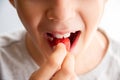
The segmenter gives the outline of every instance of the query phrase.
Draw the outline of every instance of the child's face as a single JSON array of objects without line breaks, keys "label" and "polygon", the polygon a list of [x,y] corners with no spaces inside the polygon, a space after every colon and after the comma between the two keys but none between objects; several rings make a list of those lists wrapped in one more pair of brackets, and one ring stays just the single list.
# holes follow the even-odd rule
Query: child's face
[{"label": "child's face", "polygon": [[[102,14],[105,2],[105,0],[14,0],[13,2],[17,10],[19,16],[21,20],[25,27],[28,31],[31,36],[32,39],[35,43],[41,52],[47,55],[51,53],[52,51],[52,49],[50,45],[49,40],[54,38],[53,37],[53,34],[60,35],[58,34],[62,34],[61,36],[67,33],[68,33],[68,35],[73,32],[80,31],[80,35],[76,41],[75,40],[71,43],[72,45],[71,50],[70,52],[76,54],[82,52],[86,47],[89,43],[90,40],[94,34],[97,28],[97,24],[98,24]],[[79,34],[75,34],[73,35],[77,35]],[[48,39],[49,36],[50,39]],[[52,37],[50,37],[51,35]],[[60,37],[59,35],[58,37]]]}]

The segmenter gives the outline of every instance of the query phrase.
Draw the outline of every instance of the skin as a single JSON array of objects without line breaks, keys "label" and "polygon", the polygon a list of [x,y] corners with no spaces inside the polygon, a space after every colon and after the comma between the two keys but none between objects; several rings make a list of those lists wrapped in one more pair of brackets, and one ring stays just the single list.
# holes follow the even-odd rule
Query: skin
[{"label": "skin", "polygon": [[[41,68],[33,73],[31,75],[30,80],[76,80],[76,76],[79,75],[84,74],[90,71],[96,67],[102,60],[104,57],[108,44],[107,38],[104,34],[97,30],[98,29],[98,25],[102,16],[106,0],[9,0],[15,8],[23,24],[27,31],[26,38],[26,45],[29,52],[29,53],[33,59]],[[61,43],[60,43],[53,48],[50,47],[48,42],[46,39],[45,35],[47,32],[51,32],[60,34],[64,34],[68,32],[76,31],[80,30],[81,32],[79,39],[74,47],[69,51],[67,51],[65,45]]]}]

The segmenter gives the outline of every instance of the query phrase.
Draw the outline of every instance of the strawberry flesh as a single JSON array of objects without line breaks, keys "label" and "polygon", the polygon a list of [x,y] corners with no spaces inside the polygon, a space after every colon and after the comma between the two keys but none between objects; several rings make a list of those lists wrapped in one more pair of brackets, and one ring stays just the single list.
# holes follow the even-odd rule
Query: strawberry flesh
[{"label": "strawberry flesh", "polygon": [[69,38],[61,38],[63,39],[54,38],[52,42],[51,41],[51,46],[54,46],[58,44],[58,43],[62,43],[65,44],[67,50],[69,51],[70,49],[70,43],[71,45],[70,40]]}]

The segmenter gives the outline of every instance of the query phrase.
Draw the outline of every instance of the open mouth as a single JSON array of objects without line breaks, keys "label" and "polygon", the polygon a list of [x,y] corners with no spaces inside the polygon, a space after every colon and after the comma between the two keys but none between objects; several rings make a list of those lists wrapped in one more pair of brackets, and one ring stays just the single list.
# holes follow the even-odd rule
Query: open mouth
[{"label": "open mouth", "polygon": [[81,31],[75,31],[77,32],[72,33],[74,32],[63,34],[65,35],[57,35],[59,34],[56,35],[51,33],[47,33],[47,38],[50,45],[51,46],[53,47],[54,46],[58,44],[58,43],[62,43],[66,45],[66,48],[69,52],[71,48],[75,46],[78,40],[81,33]]}]

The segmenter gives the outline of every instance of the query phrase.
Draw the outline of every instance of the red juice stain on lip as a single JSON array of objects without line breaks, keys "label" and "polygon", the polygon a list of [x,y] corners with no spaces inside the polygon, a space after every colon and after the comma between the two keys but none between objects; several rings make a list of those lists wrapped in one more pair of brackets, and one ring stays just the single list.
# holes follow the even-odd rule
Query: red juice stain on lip
[{"label": "red juice stain on lip", "polygon": [[70,51],[70,45],[71,47],[70,40],[69,38],[61,38],[63,39],[54,38],[52,42],[51,40],[51,43],[50,43],[52,47],[58,44],[58,43],[62,43],[65,44],[67,50]]}]

